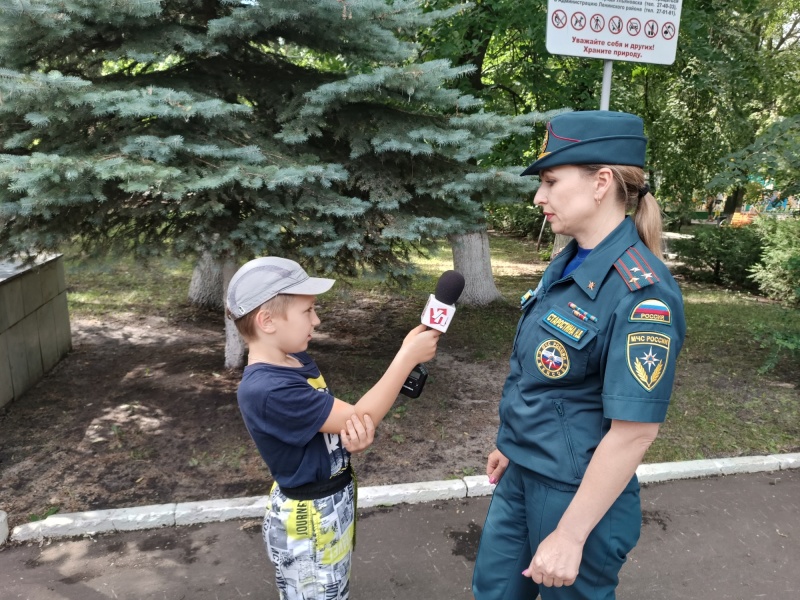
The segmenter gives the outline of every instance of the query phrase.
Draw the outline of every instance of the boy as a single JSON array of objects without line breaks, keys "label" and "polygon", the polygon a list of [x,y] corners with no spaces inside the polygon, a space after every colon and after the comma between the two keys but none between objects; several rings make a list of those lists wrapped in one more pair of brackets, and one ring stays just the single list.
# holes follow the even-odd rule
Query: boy
[{"label": "boy", "polygon": [[335,280],[309,277],[298,263],[284,258],[264,257],[247,262],[231,279],[226,296],[227,313],[248,345],[248,360],[237,395],[244,422],[274,478],[262,530],[268,554],[276,569],[276,578],[281,600],[347,600],[354,530],[355,507],[350,452],[361,451],[371,444],[375,428],[391,407],[413,366],[434,357],[440,332],[419,326],[410,332],[383,377],[353,406],[331,395],[313,359],[305,352],[314,330],[321,323],[315,312],[315,296],[330,290]]}]

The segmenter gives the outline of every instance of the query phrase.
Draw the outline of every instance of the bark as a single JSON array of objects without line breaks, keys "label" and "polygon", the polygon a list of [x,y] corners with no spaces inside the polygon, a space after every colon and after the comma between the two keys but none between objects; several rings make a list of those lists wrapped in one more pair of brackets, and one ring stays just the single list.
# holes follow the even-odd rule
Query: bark
[{"label": "bark", "polygon": [[[238,331],[232,319],[224,317],[226,342],[225,347],[225,368],[232,369],[240,369],[245,366],[246,350],[246,346]],[[238,268],[237,263],[233,258],[228,258],[222,263],[221,274],[221,278],[223,285],[223,297],[227,292],[228,286],[233,276]]]},{"label": "bark", "polygon": [[454,269],[462,274],[465,279],[465,288],[459,300],[462,304],[473,306],[483,306],[503,298],[496,287],[493,277],[491,263],[489,243],[487,230],[485,228],[479,231],[450,236],[450,241],[453,253]]},{"label": "bark", "polygon": [[555,239],[553,245],[553,249],[551,253],[551,260],[562,250],[563,250],[566,246],[573,238],[569,236],[561,234],[556,234]]},{"label": "bark", "polygon": [[208,252],[203,252],[195,265],[189,289],[188,298],[193,305],[215,310],[220,310],[224,309],[223,293],[222,263]]}]

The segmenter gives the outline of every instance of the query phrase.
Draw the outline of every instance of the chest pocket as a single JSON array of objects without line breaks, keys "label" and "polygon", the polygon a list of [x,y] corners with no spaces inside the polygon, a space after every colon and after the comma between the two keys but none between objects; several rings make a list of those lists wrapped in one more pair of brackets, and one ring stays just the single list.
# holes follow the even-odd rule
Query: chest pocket
[{"label": "chest pocket", "polygon": [[523,342],[528,346],[523,353],[522,360],[524,370],[540,379],[550,382],[571,383],[582,382],[585,378],[590,354],[597,336],[597,327],[592,323],[569,317],[556,308],[550,308],[531,325],[529,338]]}]

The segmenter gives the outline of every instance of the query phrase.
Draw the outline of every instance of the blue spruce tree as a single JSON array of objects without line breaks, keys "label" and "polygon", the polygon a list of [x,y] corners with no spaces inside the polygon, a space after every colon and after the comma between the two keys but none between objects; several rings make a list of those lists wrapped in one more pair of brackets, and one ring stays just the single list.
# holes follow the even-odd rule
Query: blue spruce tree
[{"label": "blue spruce tree", "polygon": [[[165,253],[210,257],[230,273],[246,258],[267,254],[290,255],[314,271],[353,275],[368,267],[390,279],[407,276],[409,255],[450,234],[466,232],[480,222],[482,200],[512,200],[531,190],[532,181],[517,176],[519,169],[481,168],[481,161],[499,143],[515,135],[530,135],[531,125],[547,116],[534,114],[511,118],[484,112],[478,99],[458,92],[453,83],[472,69],[442,60],[416,63],[413,33],[451,12],[422,12],[420,2],[371,0],[0,0],[0,254],[21,256],[59,250],[66,241],[77,241],[90,251],[121,250],[145,257]],[[234,341],[226,352],[226,366],[240,365],[243,356]]]}]

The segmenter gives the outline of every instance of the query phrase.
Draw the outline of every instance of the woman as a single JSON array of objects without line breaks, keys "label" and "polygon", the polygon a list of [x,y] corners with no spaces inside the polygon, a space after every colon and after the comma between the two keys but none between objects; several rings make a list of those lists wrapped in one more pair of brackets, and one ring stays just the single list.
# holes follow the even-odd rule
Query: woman
[{"label": "woman", "polygon": [[534,198],[555,232],[575,238],[551,263],[536,289],[522,296],[522,310],[501,402],[497,447],[486,463],[490,482],[497,483],[483,531],[473,579],[475,600],[556,599],[614,599],[620,569],[638,540],[641,524],[639,489],[635,471],[665,417],[671,393],[677,355],[683,343],[685,325],[681,292],[661,260],[661,213],[643,178],[646,141],[640,117],[605,110],[560,114],[549,123],[541,155],[522,175],[539,174],[542,183]]}]

